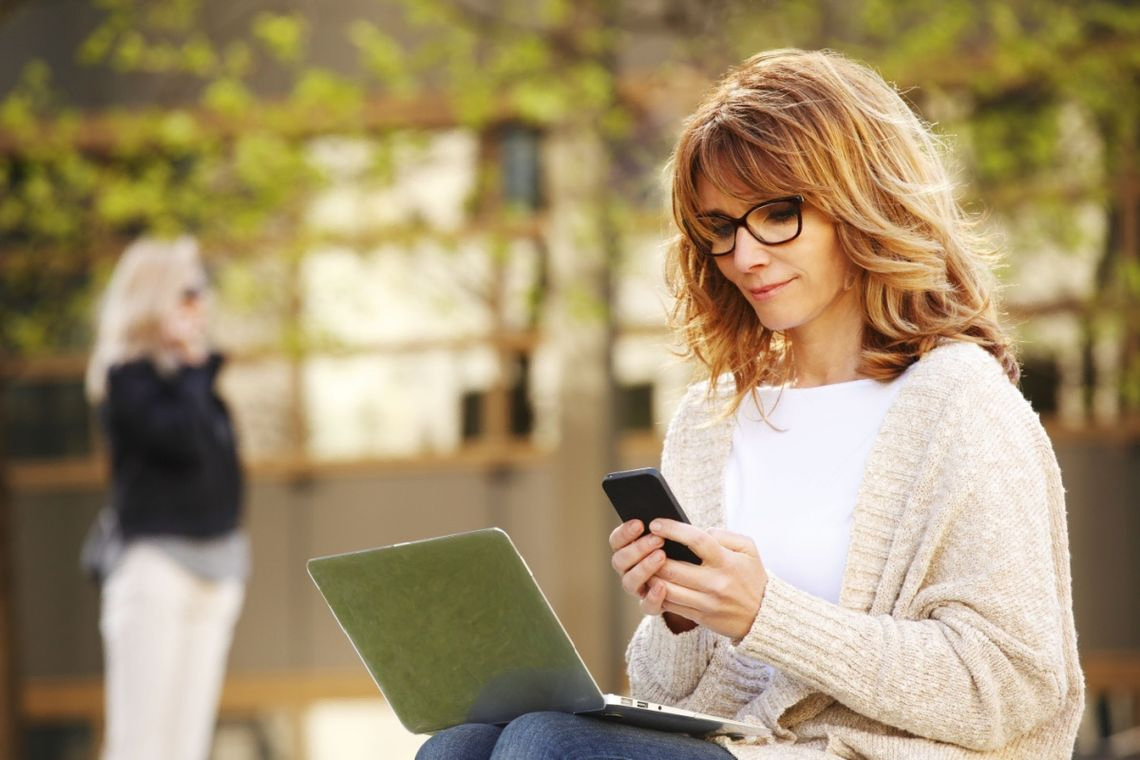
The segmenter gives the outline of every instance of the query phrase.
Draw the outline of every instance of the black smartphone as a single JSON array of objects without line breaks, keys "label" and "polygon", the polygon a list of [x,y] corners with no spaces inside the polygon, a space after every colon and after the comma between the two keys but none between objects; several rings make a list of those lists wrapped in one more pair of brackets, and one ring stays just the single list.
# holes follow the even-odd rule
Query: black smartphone
[{"label": "black smartphone", "polygon": [[[623,522],[635,519],[641,520],[647,534],[650,521],[659,517],[688,523],[689,521],[660,472],[655,468],[650,467],[609,473],[602,481],[603,488]],[[666,557],[701,565],[701,559],[685,545],[671,540],[666,540],[664,546]]]}]

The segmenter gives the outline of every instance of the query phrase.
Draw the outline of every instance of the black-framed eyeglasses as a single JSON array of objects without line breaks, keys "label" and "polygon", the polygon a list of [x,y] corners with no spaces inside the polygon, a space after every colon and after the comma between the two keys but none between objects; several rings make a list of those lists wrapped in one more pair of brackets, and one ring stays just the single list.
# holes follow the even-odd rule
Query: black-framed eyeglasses
[{"label": "black-framed eyeglasses", "polygon": [[699,217],[708,231],[709,239],[698,239],[698,247],[707,254],[713,256],[727,255],[735,250],[737,230],[742,226],[759,242],[769,245],[780,245],[794,240],[802,231],[802,206],[804,199],[800,194],[763,201],[757,204],[740,217],[733,218],[720,214],[710,214]]}]

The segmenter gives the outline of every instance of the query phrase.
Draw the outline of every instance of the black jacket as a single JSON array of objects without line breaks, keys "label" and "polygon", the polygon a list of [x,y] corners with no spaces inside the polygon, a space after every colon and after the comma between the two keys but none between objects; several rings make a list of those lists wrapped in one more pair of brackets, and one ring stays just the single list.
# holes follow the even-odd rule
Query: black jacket
[{"label": "black jacket", "polygon": [[199,538],[219,536],[238,526],[242,496],[242,478],[228,409],[214,391],[214,382],[223,358],[214,353],[203,366],[179,368],[172,376],[163,376],[150,361],[138,360],[113,367],[108,375],[107,397],[100,410],[110,447],[111,463],[111,498],[125,539],[146,535],[174,535]]}]

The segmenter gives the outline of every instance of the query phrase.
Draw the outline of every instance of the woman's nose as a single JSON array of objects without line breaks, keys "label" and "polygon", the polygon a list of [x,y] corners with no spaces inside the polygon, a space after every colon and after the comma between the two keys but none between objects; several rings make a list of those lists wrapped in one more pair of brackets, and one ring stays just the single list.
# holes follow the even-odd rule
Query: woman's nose
[{"label": "woman's nose", "polygon": [[770,263],[771,257],[767,247],[756,239],[742,224],[737,230],[733,258],[734,264],[739,271],[745,272],[759,266],[765,266]]}]

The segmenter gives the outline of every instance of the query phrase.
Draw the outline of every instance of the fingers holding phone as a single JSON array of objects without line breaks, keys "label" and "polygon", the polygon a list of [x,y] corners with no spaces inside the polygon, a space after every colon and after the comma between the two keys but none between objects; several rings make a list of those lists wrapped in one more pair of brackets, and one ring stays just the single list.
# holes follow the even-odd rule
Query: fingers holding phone
[{"label": "fingers holding phone", "polygon": [[646,532],[641,521],[636,519],[622,523],[610,535],[610,545],[612,552],[611,564],[621,579],[623,589],[628,593],[641,599],[645,596],[649,579],[663,565],[665,558],[663,550],[664,539]]},{"label": "fingers holding phone", "polygon": [[724,530],[704,531],[692,525],[659,472],[654,467],[608,474],[602,485],[623,522],[611,534],[612,565],[621,578],[623,590],[639,599],[642,611],[652,615],[662,614],[673,632],[687,631],[699,624],[738,641],[751,629],[766,589],[768,577],[756,546],[750,538]]},{"label": "fingers holding phone", "polygon": [[751,628],[761,605],[767,586],[768,576],[755,544],[749,537],[723,530],[701,531],[690,525],[667,520],[655,520],[651,524],[652,535],[686,543],[705,561],[699,566],[681,562],[665,562],[653,575],[648,600],[654,606],[659,606],[666,615],[672,614],[690,620],[737,641],[744,637]]},{"label": "fingers holding phone", "polygon": [[664,610],[667,586],[655,578],[668,560],[698,564],[702,560],[682,543],[663,539],[650,533],[647,527],[651,521],[662,518],[688,523],[687,517],[661,475],[654,467],[612,473],[606,476],[602,484],[615,509],[624,522],[611,533],[610,544],[614,553],[612,563],[622,580],[623,590],[639,599],[642,611],[649,615],[662,615],[669,628],[677,633],[693,629],[697,623]]},{"label": "fingers holding phone", "polygon": [[637,519],[622,524],[611,533],[610,542],[613,551],[612,564],[621,579],[622,590],[639,599],[640,609],[647,615],[662,615],[668,627],[677,634],[697,627],[695,622],[665,611],[666,585],[654,577],[665,566],[667,559],[662,538],[650,534],[643,535],[642,523]]}]

